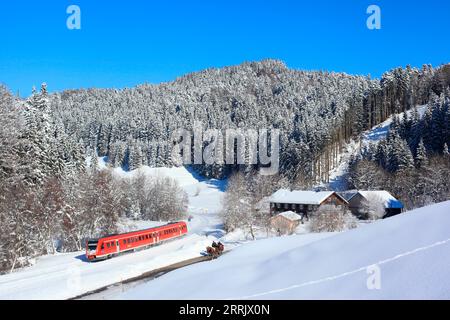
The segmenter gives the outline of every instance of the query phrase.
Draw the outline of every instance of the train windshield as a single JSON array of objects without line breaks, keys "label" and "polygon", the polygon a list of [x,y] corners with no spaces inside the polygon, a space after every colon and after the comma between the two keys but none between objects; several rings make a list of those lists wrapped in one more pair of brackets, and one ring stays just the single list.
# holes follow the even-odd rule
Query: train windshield
[{"label": "train windshield", "polygon": [[88,250],[92,251],[96,250],[98,245],[98,241],[96,240],[89,240],[88,243]]}]

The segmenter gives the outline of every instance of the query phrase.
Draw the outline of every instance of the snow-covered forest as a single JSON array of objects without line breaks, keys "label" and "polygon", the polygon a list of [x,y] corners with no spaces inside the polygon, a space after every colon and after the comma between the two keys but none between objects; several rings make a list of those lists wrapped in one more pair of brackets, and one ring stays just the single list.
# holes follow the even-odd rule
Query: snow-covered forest
[{"label": "snow-covered forest", "polygon": [[[173,82],[156,85],[142,85],[132,89],[116,90],[101,90],[93,89],[61,92],[51,96],[51,108],[55,117],[61,120],[67,134],[82,142],[84,147],[101,156],[108,156],[112,165],[133,169],[143,164],[153,166],[172,166],[171,151],[171,132],[181,128],[192,130],[195,122],[200,122],[205,129],[250,128],[281,129],[281,170],[291,181],[309,185],[319,181],[327,181],[329,171],[337,165],[339,155],[346,140],[383,121],[392,114],[408,110],[414,106],[428,103],[432,94],[441,95],[450,84],[450,65],[435,69],[426,65],[420,70],[413,68],[398,68],[385,73],[380,80],[372,80],[368,77],[355,76],[339,73],[298,71],[287,68],[283,62],[273,59],[219,69],[210,69],[182,77]],[[203,175],[213,177],[224,177],[234,166],[203,165],[197,168]]]},{"label": "snow-covered forest", "polygon": [[[359,188],[374,189],[381,188],[388,189],[412,207],[449,198],[449,185],[445,178],[449,176],[448,147],[450,143],[449,106],[450,64],[435,69],[427,65],[420,70],[411,67],[397,68],[385,73],[380,79],[329,72],[315,72],[292,70],[279,61],[266,60],[220,69],[211,69],[187,75],[172,82],[120,90],[106,89],[73,90],[49,94],[46,85],[26,99],[15,97],[4,86],[0,89],[0,269],[11,269],[37,255],[80,249],[85,238],[116,231],[118,218],[123,215],[159,220],[175,219],[185,212],[186,198],[175,182],[168,180],[147,181],[142,177],[127,181],[117,181],[108,170],[97,170],[95,162],[85,160],[106,157],[110,166],[132,170],[144,165],[152,167],[173,166],[171,133],[180,128],[192,130],[195,122],[201,122],[203,127],[224,130],[229,128],[280,129],[280,174],[265,180],[255,180],[255,166],[203,165],[193,168],[206,177],[227,177],[239,168],[243,177],[234,179],[241,188],[240,178],[247,181],[240,195],[248,194],[250,201],[242,205],[254,208],[258,200],[280,186],[307,188],[329,180],[329,171],[339,165],[339,156],[347,142],[395,114],[426,104],[430,106],[424,118],[420,119],[413,113],[412,119],[398,120],[386,141],[373,150],[367,150],[351,162],[350,183]],[[405,187],[405,182],[415,186],[414,194]],[[241,219],[251,227],[252,217]],[[423,195],[419,203],[414,199],[417,194]]]}]

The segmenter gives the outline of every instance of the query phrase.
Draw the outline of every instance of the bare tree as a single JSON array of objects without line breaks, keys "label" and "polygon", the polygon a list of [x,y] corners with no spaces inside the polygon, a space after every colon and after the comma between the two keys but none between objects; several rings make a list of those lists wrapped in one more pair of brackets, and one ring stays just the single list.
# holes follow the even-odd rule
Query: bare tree
[{"label": "bare tree", "polygon": [[310,230],[313,232],[329,232],[342,231],[348,229],[355,228],[357,225],[354,217],[346,210],[338,206],[332,205],[322,205],[314,214],[312,218],[311,217]]}]

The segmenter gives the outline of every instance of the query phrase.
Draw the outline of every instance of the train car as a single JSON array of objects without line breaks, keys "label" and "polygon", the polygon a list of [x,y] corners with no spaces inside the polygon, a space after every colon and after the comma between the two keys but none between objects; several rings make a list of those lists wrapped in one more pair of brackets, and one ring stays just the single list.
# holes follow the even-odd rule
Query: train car
[{"label": "train car", "polygon": [[86,256],[89,261],[95,261],[104,260],[120,254],[120,253],[129,251],[154,245],[167,240],[180,237],[188,233],[187,224],[184,222],[174,222],[161,226],[122,234],[112,235],[97,239],[90,239],[86,241]]}]

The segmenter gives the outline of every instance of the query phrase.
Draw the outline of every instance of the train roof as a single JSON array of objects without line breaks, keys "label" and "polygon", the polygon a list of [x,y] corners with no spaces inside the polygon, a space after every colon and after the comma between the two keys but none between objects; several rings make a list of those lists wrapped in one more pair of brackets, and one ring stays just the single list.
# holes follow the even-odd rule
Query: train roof
[{"label": "train roof", "polygon": [[185,222],[183,221],[179,221],[177,222],[171,222],[163,225],[150,228],[133,231],[127,232],[126,233],[109,235],[102,237],[98,239],[91,239],[94,240],[98,240],[96,241],[103,240],[110,240],[118,236],[131,236],[135,235],[148,231],[162,228],[181,223],[185,224]]}]

